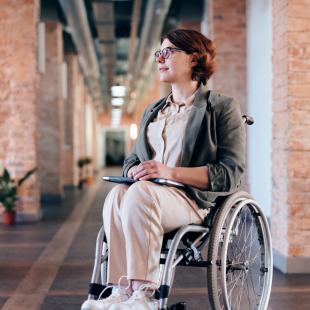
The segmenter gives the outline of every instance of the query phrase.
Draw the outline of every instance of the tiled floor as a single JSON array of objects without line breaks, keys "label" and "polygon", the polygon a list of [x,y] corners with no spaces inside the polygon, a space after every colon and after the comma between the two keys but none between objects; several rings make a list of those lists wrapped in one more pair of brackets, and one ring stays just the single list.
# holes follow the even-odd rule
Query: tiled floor
[{"label": "tiled floor", "polygon": [[[102,223],[102,206],[106,196],[114,185],[100,180],[100,176],[104,174],[113,175],[120,175],[120,169],[114,169],[100,173],[96,182],[81,191],[77,189],[65,191],[65,197],[62,203],[42,204],[43,220],[35,224],[26,224],[9,227],[0,225],[0,308],[4,310],[57,310],[63,309],[67,310],[80,309],[81,304],[87,297],[88,286],[92,272],[96,236]],[[310,309],[310,275],[285,275],[274,269],[273,287],[269,306],[269,310],[293,310]],[[190,268],[178,267],[175,278],[174,286],[169,302],[185,301],[188,309],[209,309],[206,287],[206,272],[200,268]]]}]

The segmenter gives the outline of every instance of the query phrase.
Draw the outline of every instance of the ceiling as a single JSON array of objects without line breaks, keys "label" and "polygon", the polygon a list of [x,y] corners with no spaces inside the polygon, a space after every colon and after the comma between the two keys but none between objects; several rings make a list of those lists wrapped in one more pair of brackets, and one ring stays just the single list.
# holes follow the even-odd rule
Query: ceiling
[{"label": "ceiling", "polygon": [[79,56],[80,67],[85,77],[94,99],[105,111],[111,110],[111,86],[121,85],[126,87],[126,94],[124,98],[123,113],[132,113],[142,95],[148,89],[148,85],[151,81],[150,74],[156,66],[153,54],[160,46],[160,37],[166,31],[177,28],[180,21],[189,20],[201,20],[204,0],[76,0],[41,0],[41,19],[57,19],[61,21],[65,32],[71,35],[75,49]]}]

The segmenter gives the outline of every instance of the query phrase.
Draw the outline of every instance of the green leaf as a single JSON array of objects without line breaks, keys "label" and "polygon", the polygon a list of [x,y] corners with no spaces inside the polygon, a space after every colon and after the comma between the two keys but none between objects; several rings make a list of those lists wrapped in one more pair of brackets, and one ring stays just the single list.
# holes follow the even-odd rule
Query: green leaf
[{"label": "green leaf", "polygon": [[92,160],[90,159],[92,158],[86,157],[84,160],[84,161],[86,165],[90,164]]},{"label": "green leaf", "polygon": [[9,183],[10,181],[10,175],[6,168],[4,168],[3,176],[3,180],[5,183]]},{"label": "green leaf", "polygon": [[21,179],[19,180],[18,185],[19,186],[28,178],[38,169],[36,168],[34,168],[34,169],[27,172],[25,176]]},{"label": "green leaf", "polygon": [[84,159],[79,159],[77,165],[78,163],[78,167],[81,168],[84,166]]}]

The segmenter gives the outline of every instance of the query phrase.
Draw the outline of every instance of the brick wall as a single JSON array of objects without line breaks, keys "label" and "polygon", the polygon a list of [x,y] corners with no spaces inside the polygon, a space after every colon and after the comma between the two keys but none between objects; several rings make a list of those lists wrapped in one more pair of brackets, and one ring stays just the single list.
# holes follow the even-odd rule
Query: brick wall
[{"label": "brick wall", "polygon": [[[87,92],[87,88],[84,84],[84,78],[82,74],[79,74],[78,83],[79,86],[78,91],[78,99],[79,97],[78,104],[78,119],[79,125],[78,130],[79,150],[79,154],[78,158],[80,159],[85,157],[86,156],[85,151],[85,136],[84,132],[85,124],[85,106],[84,108],[85,102],[85,92]],[[82,172],[82,175],[80,170],[79,174],[79,178],[83,178],[84,176]]]},{"label": "brick wall", "polygon": [[41,75],[39,115],[40,130],[39,147],[41,190],[41,195],[53,195],[61,197],[63,193],[63,181],[61,176],[62,158],[61,153],[63,145],[63,102],[61,94],[61,64],[63,60],[63,49],[62,28],[60,22],[48,21],[45,25],[46,51],[46,72]]},{"label": "brick wall", "polygon": [[274,249],[286,256],[310,256],[310,122],[310,2],[306,0],[273,0],[273,97],[274,101],[273,108],[273,139],[272,143],[273,151],[272,157],[273,163],[273,200],[271,222]]},{"label": "brick wall", "polygon": [[[217,54],[216,58],[217,64],[217,69],[215,74],[209,83],[208,86],[215,91],[238,99],[241,107],[242,114],[246,114],[246,98],[247,94],[246,75],[246,0],[212,0],[207,1],[209,13],[207,19],[211,22],[208,22],[209,36],[215,43],[217,50]],[[246,171],[242,179],[242,188],[248,191],[247,175]],[[213,13],[210,12],[212,9]]]},{"label": "brick wall", "polygon": [[76,118],[75,120],[74,116],[75,112],[76,90],[76,86],[78,82],[78,70],[77,55],[71,54],[65,55],[65,61],[67,62],[68,70],[68,99],[69,115],[64,119],[66,134],[69,144],[67,145],[71,147],[66,149],[62,148],[62,158],[63,156],[61,171],[64,186],[65,185],[77,185],[77,181],[75,177],[75,171],[74,171],[77,167],[74,152],[78,151],[75,145],[78,142],[74,138],[74,131]]},{"label": "brick wall", "polygon": [[[29,170],[37,166],[37,144],[36,140],[37,124],[36,118],[37,114],[36,86],[38,82],[38,76],[36,70],[36,58],[37,38],[36,29],[39,11],[39,1],[35,0],[19,1],[2,0],[0,12],[0,128],[0,173],[2,173],[3,167],[7,168],[13,178],[20,179]],[[22,197],[17,210],[29,215],[28,220],[35,219],[40,210],[39,197],[40,186],[38,178],[38,172],[28,179],[20,189],[19,193]]]}]

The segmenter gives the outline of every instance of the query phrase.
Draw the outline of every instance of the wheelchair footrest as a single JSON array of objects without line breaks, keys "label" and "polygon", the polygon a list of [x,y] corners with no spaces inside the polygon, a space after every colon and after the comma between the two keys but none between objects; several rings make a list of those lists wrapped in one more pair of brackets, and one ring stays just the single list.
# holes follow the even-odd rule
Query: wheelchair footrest
[{"label": "wheelchair footrest", "polygon": [[180,302],[178,303],[177,303],[167,307],[167,310],[186,310],[186,303],[184,302]]},{"label": "wheelchair footrest", "polygon": [[[100,284],[94,283],[90,283],[88,295],[92,295],[98,298],[101,293],[106,287],[106,286]],[[110,296],[112,292],[112,288],[108,288],[101,296],[101,298],[106,298]]]}]

